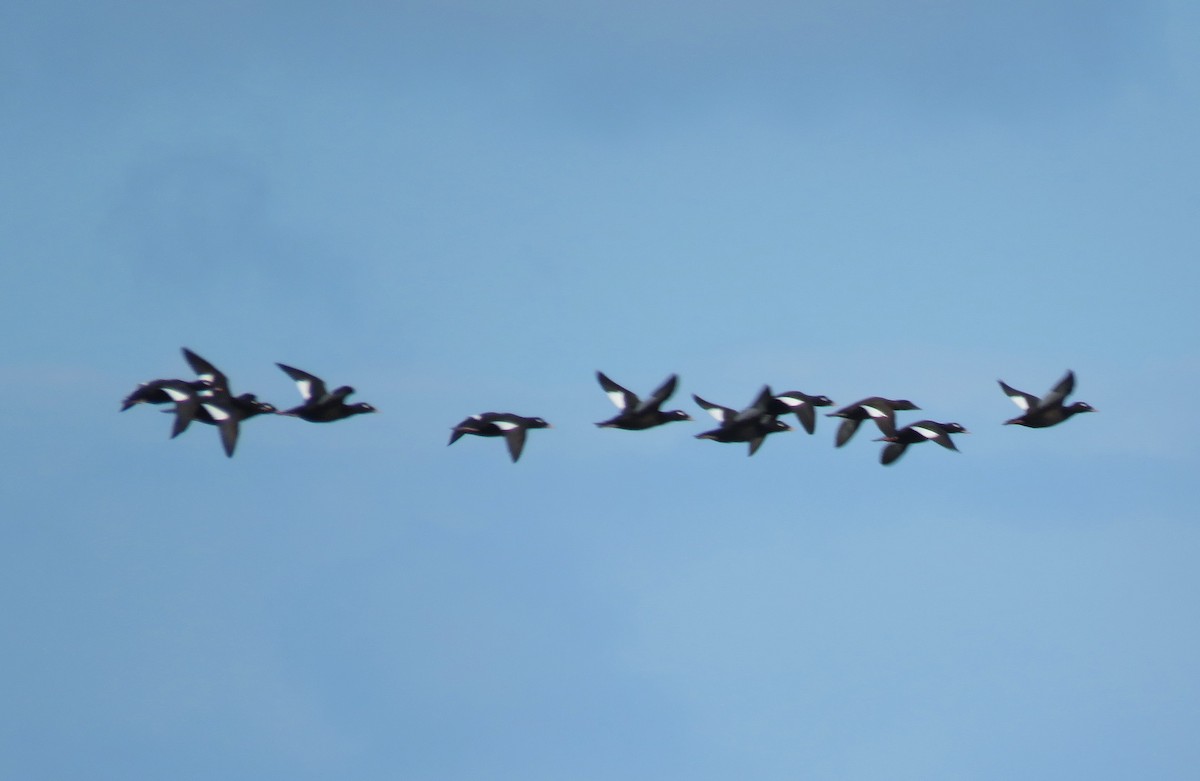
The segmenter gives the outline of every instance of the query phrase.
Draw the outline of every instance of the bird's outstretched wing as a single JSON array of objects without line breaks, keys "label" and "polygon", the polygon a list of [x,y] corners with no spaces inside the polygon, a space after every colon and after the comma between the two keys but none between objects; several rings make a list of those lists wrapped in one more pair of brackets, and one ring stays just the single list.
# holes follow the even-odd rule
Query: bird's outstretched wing
[{"label": "bird's outstretched wing", "polygon": [[302,397],[306,401],[319,400],[327,394],[326,386],[323,380],[316,376],[290,366],[280,363],[276,365],[282,370],[295,382]]},{"label": "bird's outstretched wing", "polygon": [[653,392],[650,397],[636,407],[639,412],[647,411],[653,409],[658,409],[675,391],[678,380],[678,375],[672,374],[656,389]]},{"label": "bird's outstretched wing", "polygon": [[737,415],[736,411],[730,408],[715,404],[707,401],[697,395],[693,394],[693,398],[696,403],[710,414],[719,424],[724,425],[733,422]]},{"label": "bird's outstretched wing", "polygon": [[229,387],[227,377],[211,363],[187,348],[181,348],[186,361],[200,379],[208,381],[217,389],[228,392]]},{"label": "bird's outstretched wing", "polygon": [[1075,382],[1074,372],[1069,370],[1064,376],[1040,401],[1038,406],[1043,408],[1061,405],[1067,396],[1071,394],[1073,390]]},{"label": "bird's outstretched wing", "polygon": [[637,395],[613,381],[601,372],[597,371],[597,378],[601,386],[614,405],[623,412],[632,411],[638,408],[639,400]]},{"label": "bird's outstretched wing", "polygon": [[1040,403],[1039,399],[1033,395],[1014,388],[1008,385],[1002,380],[997,380],[1005,393],[1016,406],[1024,412],[1028,412],[1038,407]]}]

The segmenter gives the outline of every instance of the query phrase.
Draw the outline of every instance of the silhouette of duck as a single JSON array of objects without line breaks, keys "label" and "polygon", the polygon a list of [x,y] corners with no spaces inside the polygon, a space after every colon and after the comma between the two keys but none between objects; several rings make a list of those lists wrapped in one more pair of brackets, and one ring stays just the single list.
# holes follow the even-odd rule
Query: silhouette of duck
[{"label": "silhouette of duck", "polygon": [[969,433],[962,425],[954,422],[941,423],[930,420],[922,420],[898,430],[895,435],[875,440],[888,442],[881,452],[881,464],[888,465],[899,459],[910,445],[931,440],[946,448],[957,451],[957,448],[951,439],[950,434],[959,433]]},{"label": "silhouette of duck", "polygon": [[518,461],[524,448],[527,430],[552,427],[541,417],[526,417],[512,413],[486,412],[470,416],[454,426],[448,445],[452,444],[464,435],[471,435],[487,437],[504,437],[513,464]]},{"label": "silhouette of duck", "polygon": [[1006,421],[1005,424],[1019,425],[1031,428],[1043,428],[1059,424],[1076,414],[1097,411],[1087,403],[1079,401],[1068,406],[1064,404],[1065,399],[1073,392],[1075,381],[1074,372],[1069,370],[1062,379],[1041,399],[1033,395],[1013,388],[1002,381],[998,381],[1004,392],[1024,414]]},{"label": "silhouette of duck", "polygon": [[599,427],[609,427],[627,430],[644,430],[670,422],[691,420],[690,416],[682,410],[661,411],[660,407],[675,391],[678,380],[677,375],[673,374],[656,389],[648,399],[641,400],[637,395],[613,381],[604,374],[598,371],[597,378],[601,386],[620,412],[616,417],[594,424]]},{"label": "silhouette of duck", "polygon": [[739,442],[749,442],[748,456],[753,456],[769,434],[792,430],[791,426],[778,420],[776,416],[768,411],[773,399],[769,386],[764,386],[752,404],[741,411],[708,402],[697,395],[692,395],[695,402],[704,409],[721,424],[718,428],[696,435],[696,438],[726,443]]},{"label": "silhouette of duck", "polygon": [[373,406],[364,402],[346,404],[345,399],[356,391],[350,386],[342,386],[330,392],[321,378],[306,372],[281,363],[275,364],[287,374],[296,384],[304,401],[301,405],[285,411],[279,414],[297,417],[310,422],[330,422],[340,420],[354,415],[378,412]]},{"label": "silhouette of duck", "polygon": [[835,446],[840,447],[850,440],[863,420],[873,419],[885,437],[894,436],[896,432],[895,425],[895,411],[900,410],[917,410],[921,409],[908,400],[894,400],[881,397],[869,397],[827,415],[831,417],[840,417],[844,419],[837,432]]}]

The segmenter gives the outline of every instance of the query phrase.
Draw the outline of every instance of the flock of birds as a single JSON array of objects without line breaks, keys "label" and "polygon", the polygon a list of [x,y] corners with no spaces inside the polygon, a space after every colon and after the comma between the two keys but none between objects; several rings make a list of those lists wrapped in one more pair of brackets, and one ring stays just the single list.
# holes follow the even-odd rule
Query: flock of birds
[{"label": "flock of birds", "polygon": [[[297,384],[303,403],[284,412],[248,393],[233,396],[227,377],[217,367],[185,347],[182,354],[196,375],[195,380],[159,379],[142,383],[122,401],[122,412],[140,403],[173,405],[172,439],[185,431],[194,420],[217,427],[226,456],[234,455],[241,421],[262,414],[278,414],[315,422],[330,422],[377,411],[371,404],[345,402],[355,389],[345,385],[330,391],[321,378],[285,364],[276,364]],[[765,386],[750,405],[740,410],[717,405],[693,394],[694,401],[717,421],[718,426],[695,437],[724,443],[747,442],[752,456],[770,434],[793,429],[779,418],[793,413],[807,434],[815,433],[816,408],[835,405],[828,397],[793,391],[775,394]],[[834,445],[840,447],[848,442],[864,420],[872,420],[883,435],[875,441],[885,442],[880,459],[884,466],[900,458],[909,446],[929,440],[957,452],[951,434],[969,433],[960,423],[922,420],[897,429],[896,412],[921,409],[910,401],[872,396],[826,414],[841,419]],[[675,421],[693,420],[685,411],[660,409],[675,391],[679,378],[673,373],[645,400],[597,371],[598,382],[619,411],[615,417],[595,424],[600,427],[630,430],[644,430]],[[1000,381],[1001,388],[1023,413],[1004,423],[1038,429],[1056,425],[1079,413],[1096,411],[1085,402],[1064,403],[1075,387],[1074,373],[1069,371],[1043,398],[1018,390]],[[524,448],[527,430],[551,427],[544,419],[503,412],[487,412],[469,416],[453,427],[448,445],[465,435],[504,438],[512,461],[517,462]]]}]

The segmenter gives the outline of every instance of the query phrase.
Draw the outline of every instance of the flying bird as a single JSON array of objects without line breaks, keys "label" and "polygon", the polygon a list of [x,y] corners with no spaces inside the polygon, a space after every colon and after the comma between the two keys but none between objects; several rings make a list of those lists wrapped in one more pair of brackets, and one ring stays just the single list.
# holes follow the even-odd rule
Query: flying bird
[{"label": "flying bird", "polygon": [[[200,391],[195,387],[199,384],[190,381],[177,380],[159,380],[153,381],[157,392],[167,397],[175,405],[173,409],[164,411],[175,415],[172,431],[170,437],[175,438],[185,431],[190,423],[198,415],[201,401]],[[211,385],[207,381],[203,381],[205,389],[211,389]]]},{"label": "flying bird", "polygon": [[[121,412],[140,404],[174,404],[173,409],[164,411],[175,416],[170,438],[175,438],[185,431],[193,420],[204,414],[201,407],[202,401],[214,399],[221,389],[216,382],[217,374],[203,373],[197,369],[197,380],[159,379],[142,383],[122,401]],[[183,347],[184,355],[194,367],[193,358],[203,361]],[[225,383],[224,376],[220,374],[220,382]]]},{"label": "flying bird", "polygon": [[179,400],[175,396],[175,392],[183,392],[194,393],[204,390],[211,390],[213,386],[209,381],[188,381],[177,379],[158,379],[139,384],[122,402],[121,411],[125,411],[138,404],[146,403],[155,405],[175,403]]},{"label": "flying bird", "polygon": [[799,391],[787,391],[773,396],[771,401],[767,408],[768,412],[777,416],[794,413],[806,432],[812,435],[815,430],[815,407],[833,406],[834,402],[824,395],[812,396]]},{"label": "flying bird", "polygon": [[791,426],[778,420],[776,416],[768,411],[773,397],[769,386],[764,386],[752,404],[741,411],[708,402],[697,395],[693,394],[694,401],[716,419],[720,425],[718,428],[696,435],[696,438],[728,443],[737,442],[749,442],[748,456],[752,456],[761,446],[767,436],[773,433],[792,430]]},{"label": "flying bird", "polygon": [[[180,389],[179,383],[184,383],[190,391],[204,395],[212,395],[215,391],[227,387],[227,378],[206,361],[186,348],[181,348],[185,358],[198,376],[194,381],[174,379],[160,379],[142,383],[122,401],[121,412],[141,403],[158,404],[176,403],[175,393]],[[174,390],[168,390],[168,386]]]},{"label": "flying bird", "polygon": [[378,412],[373,406],[364,402],[346,404],[345,399],[356,391],[352,386],[342,386],[331,392],[327,390],[325,382],[316,376],[282,363],[275,364],[295,382],[304,401],[301,405],[285,411],[279,414],[297,417],[310,422],[332,422],[358,414]]},{"label": "flying bird", "polygon": [[200,380],[210,383],[215,391],[229,392],[228,378],[212,364],[186,347],[182,347],[181,351],[185,359]]},{"label": "flying bird", "polygon": [[661,411],[660,407],[675,391],[678,380],[677,375],[673,374],[658,387],[648,399],[641,400],[637,395],[613,381],[603,373],[598,371],[597,378],[602,388],[619,411],[618,415],[608,420],[596,423],[597,427],[608,427],[629,430],[644,430],[670,422],[691,420],[690,416],[682,410]]},{"label": "flying bird", "polygon": [[239,425],[241,421],[262,414],[278,414],[277,409],[269,403],[258,401],[254,394],[247,393],[221,400],[211,399],[200,399],[193,418],[197,421],[218,427],[226,455],[232,458],[239,436]]},{"label": "flying bird", "polygon": [[933,441],[945,448],[957,451],[957,448],[951,439],[950,434],[961,433],[969,433],[962,425],[954,422],[941,423],[930,420],[923,420],[900,429],[894,435],[876,439],[889,443],[882,449],[880,461],[885,466],[899,459],[910,445],[928,441]]},{"label": "flying bird", "polygon": [[831,417],[839,417],[844,419],[837,432],[835,446],[840,447],[850,440],[863,420],[873,419],[886,438],[895,435],[895,412],[899,410],[919,410],[920,408],[908,400],[893,400],[880,397],[869,397],[827,415]]},{"label": "flying bird", "polygon": [[1075,379],[1074,372],[1069,370],[1062,379],[1041,399],[1033,395],[1013,388],[1002,381],[998,381],[1004,392],[1024,414],[1006,421],[1005,424],[1011,424],[1034,428],[1050,427],[1066,420],[1074,414],[1097,411],[1085,402],[1074,402],[1068,406],[1063,403],[1074,389]]},{"label": "flying bird", "polygon": [[210,385],[198,393],[198,404],[191,419],[218,427],[226,456],[232,457],[238,440],[240,421],[262,414],[273,414],[279,412],[273,405],[258,400],[256,394],[248,393],[232,396],[227,376],[208,361],[184,346],[182,352],[186,360],[201,381]]},{"label": "flying bird", "polygon": [[468,417],[453,427],[448,446],[467,434],[486,437],[504,436],[512,462],[517,463],[524,448],[527,430],[552,427],[541,417],[525,417],[512,413],[486,412]]}]

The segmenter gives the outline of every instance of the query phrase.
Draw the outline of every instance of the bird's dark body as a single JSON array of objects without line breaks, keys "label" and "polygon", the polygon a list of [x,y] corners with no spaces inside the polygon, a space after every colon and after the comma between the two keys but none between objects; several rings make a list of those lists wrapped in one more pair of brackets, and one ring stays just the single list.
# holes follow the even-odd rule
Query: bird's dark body
[{"label": "bird's dark body", "polygon": [[674,393],[678,380],[677,375],[672,375],[645,400],[613,381],[601,372],[597,372],[597,379],[606,393],[621,412],[616,416],[608,420],[596,423],[598,427],[614,428],[626,430],[645,430],[671,422],[692,420],[690,416],[681,410],[664,411],[659,408]]},{"label": "bird's dark body", "polygon": [[525,417],[514,413],[486,412],[470,416],[454,426],[448,444],[452,444],[465,435],[472,435],[486,437],[504,437],[512,462],[518,462],[524,447],[527,429],[549,428],[550,424],[540,417]]},{"label": "bird's dark body", "polygon": [[1017,425],[1029,428],[1045,428],[1060,424],[1076,414],[1096,411],[1092,406],[1084,402],[1075,402],[1069,405],[1064,404],[1065,399],[1074,391],[1075,379],[1073,371],[1069,371],[1042,399],[1014,388],[1001,381],[999,383],[1003,391],[1025,413],[1017,417],[1005,421],[1005,425]]}]

